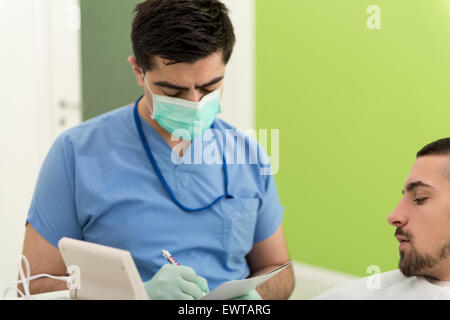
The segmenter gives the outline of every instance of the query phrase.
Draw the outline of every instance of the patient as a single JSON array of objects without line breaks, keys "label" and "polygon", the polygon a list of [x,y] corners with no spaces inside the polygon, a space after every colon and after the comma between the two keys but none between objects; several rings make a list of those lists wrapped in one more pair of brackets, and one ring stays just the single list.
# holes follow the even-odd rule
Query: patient
[{"label": "patient", "polygon": [[402,199],[387,220],[392,226],[396,227],[395,236],[399,243],[399,252],[400,256],[399,269],[378,275],[380,280],[378,286],[374,285],[375,277],[355,280],[332,289],[313,299],[446,299],[450,299],[450,137],[431,143],[418,152],[416,160],[410,172],[404,187]]}]

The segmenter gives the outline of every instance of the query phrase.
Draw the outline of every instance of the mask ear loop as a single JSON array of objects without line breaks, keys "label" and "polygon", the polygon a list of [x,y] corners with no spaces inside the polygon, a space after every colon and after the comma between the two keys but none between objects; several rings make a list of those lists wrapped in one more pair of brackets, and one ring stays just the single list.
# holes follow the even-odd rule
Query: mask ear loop
[{"label": "mask ear loop", "polygon": [[[147,109],[148,108],[151,119],[155,119],[154,106],[153,104],[153,107],[151,107],[149,102],[146,96],[147,105]],[[153,94],[147,82],[145,77],[145,73],[144,70],[142,70],[143,80],[146,87],[149,91],[152,96],[153,96]]]}]

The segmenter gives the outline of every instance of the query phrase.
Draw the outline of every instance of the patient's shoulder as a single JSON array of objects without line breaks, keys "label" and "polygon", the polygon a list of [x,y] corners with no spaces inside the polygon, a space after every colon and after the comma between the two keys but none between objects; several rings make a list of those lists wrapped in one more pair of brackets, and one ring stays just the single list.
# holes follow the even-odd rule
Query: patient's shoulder
[{"label": "patient's shoulder", "polygon": [[387,299],[393,287],[404,284],[407,279],[403,276],[399,270],[394,270],[388,272],[375,274],[363,278],[352,280],[330,289],[322,294],[314,298],[313,300],[366,300]]}]

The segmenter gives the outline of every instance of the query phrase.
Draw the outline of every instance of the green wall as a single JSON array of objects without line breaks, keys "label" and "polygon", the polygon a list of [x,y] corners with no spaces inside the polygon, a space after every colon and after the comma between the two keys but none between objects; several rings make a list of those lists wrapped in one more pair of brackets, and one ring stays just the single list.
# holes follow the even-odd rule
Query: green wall
[{"label": "green wall", "polygon": [[81,16],[82,93],[83,101],[83,119],[86,120],[110,110],[120,107],[132,102],[144,92],[137,84],[131,68],[127,61],[128,56],[133,55],[130,36],[132,20],[134,16],[133,11],[135,6],[143,0],[80,0]]},{"label": "green wall", "polygon": [[[256,118],[258,128],[280,128],[280,170],[276,177],[282,203],[286,209],[284,226],[292,259],[362,276],[366,275],[366,267],[377,264],[384,271],[395,269],[398,264],[397,242],[393,237],[395,229],[388,224],[386,219],[401,198],[401,190],[417,151],[426,144],[436,139],[449,136],[450,102],[450,2],[446,0],[399,0],[391,1],[369,0],[256,0],[257,37]],[[368,5],[378,5],[381,9],[382,29],[370,31],[366,25]]]}]

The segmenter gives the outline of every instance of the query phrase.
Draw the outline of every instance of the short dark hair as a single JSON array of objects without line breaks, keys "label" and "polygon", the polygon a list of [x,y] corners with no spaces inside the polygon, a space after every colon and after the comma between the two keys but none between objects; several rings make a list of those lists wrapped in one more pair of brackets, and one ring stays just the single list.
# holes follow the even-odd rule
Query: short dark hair
[{"label": "short dark hair", "polygon": [[450,138],[444,138],[431,143],[422,148],[417,154],[417,158],[425,156],[434,155],[446,155],[450,156]]},{"label": "short dark hair", "polygon": [[171,64],[184,62],[193,63],[222,49],[224,63],[227,64],[231,56],[235,42],[234,28],[229,17],[229,11],[225,5],[218,0],[147,0],[136,6],[131,35],[134,54],[138,64],[146,71],[150,71],[153,66],[153,58],[157,56],[169,60]]}]

